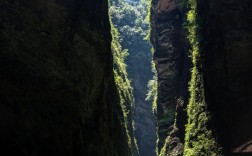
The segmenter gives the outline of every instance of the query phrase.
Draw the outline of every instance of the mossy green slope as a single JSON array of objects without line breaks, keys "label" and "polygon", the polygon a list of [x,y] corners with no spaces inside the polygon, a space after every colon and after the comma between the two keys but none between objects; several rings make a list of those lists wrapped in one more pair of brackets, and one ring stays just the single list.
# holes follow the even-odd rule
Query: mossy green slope
[{"label": "mossy green slope", "polygon": [[184,153],[185,156],[216,156],[221,155],[221,149],[217,142],[211,129],[208,124],[210,120],[211,116],[208,110],[207,104],[205,99],[204,90],[203,75],[201,71],[202,65],[200,61],[201,48],[200,37],[201,39],[200,31],[200,27],[199,23],[200,15],[197,14],[198,4],[198,0],[189,0],[188,3],[189,11],[187,14],[188,39],[191,47],[191,56],[193,67],[191,71],[191,77],[189,90],[190,92],[190,98],[189,103],[187,108],[188,118],[188,123],[186,129]]},{"label": "mossy green slope", "polygon": [[125,58],[128,54],[127,50],[123,50],[119,42],[118,43],[119,38],[119,34],[117,29],[114,26],[112,22],[110,22],[111,24],[112,43],[111,45],[113,56],[114,68],[113,70],[118,93],[120,100],[119,98],[120,105],[122,109],[123,115],[123,117],[121,117],[121,120],[124,125],[127,137],[129,147],[130,147],[132,156],[133,155],[138,155],[138,149],[135,138],[134,134],[133,121],[133,114],[134,102],[133,93],[130,81],[128,77],[126,69],[126,65],[124,61]]}]

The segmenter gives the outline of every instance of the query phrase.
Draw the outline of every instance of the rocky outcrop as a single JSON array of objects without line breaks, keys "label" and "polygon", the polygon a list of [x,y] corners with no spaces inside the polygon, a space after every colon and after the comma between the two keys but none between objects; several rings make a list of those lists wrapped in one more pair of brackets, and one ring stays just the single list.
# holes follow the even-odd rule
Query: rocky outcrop
[{"label": "rocky outcrop", "polygon": [[214,115],[216,124],[217,124],[216,128],[219,134],[220,141],[226,150],[227,153],[234,149],[238,149],[252,138],[252,125],[250,124],[252,120],[252,98],[251,96],[252,92],[251,87],[252,89],[252,55],[251,51],[252,45],[252,2],[249,0],[209,0],[207,4],[207,9],[202,7],[201,14],[206,14],[205,21],[203,28],[204,39],[206,44],[204,50],[204,76],[206,92],[206,97]]},{"label": "rocky outcrop", "polygon": [[[186,100],[188,78],[188,70],[187,55],[184,48],[183,44],[182,29],[182,14],[175,0],[153,0],[151,10],[151,21],[152,25],[151,30],[151,41],[155,49],[154,58],[158,75],[158,90],[157,109],[158,131],[158,140],[159,138],[158,147],[159,151],[164,145],[164,149],[160,152],[164,155],[170,155],[174,148],[179,148],[183,152],[184,129],[185,129],[186,114],[184,109],[187,103],[183,101]],[[177,122],[175,122],[175,113],[177,118]],[[176,106],[178,111],[176,115],[176,113]],[[170,134],[169,138],[168,136],[169,132]]]},{"label": "rocky outcrop", "polygon": [[47,0],[38,0],[34,1],[22,0],[1,0],[0,5],[0,99],[0,133],[1,153],[8,153],[8,155],[30,155],[45,156],[43,155],[78,156],[82,155],[89,156],[96,156],[129,155],[129,149],[123,129],[118,119],[118,115],[121,111],[116,99],[117,98],[112,69],[112,57],[110,47],[111,40],[108,13],[108,6],[107,1],[103,0],[94,1],[90,0],[81,1],[77,0],[59,0],[55,1]]},{"label": "rocky outcrop", "polygon": [[[193,65],[190,91],[191,97],[190,101],[191,105],[187,109],[189,118],[188,123],[186,146],[187,154],[193,153],[208,154],[214,153],[217,155],[224,151],[224,155],[229,155],[233,152],[235,153],[250,152],[251,148],[252,128],[250,123],[252,119],[251,89],[252,85],[251,81],[252,77],[251,73],[252,67],[251,59],[252,37],[252,31],[251,27],[252,19],[252,2],[248,0],[209,0],[207,1],[199,0],[188,1],[190,11],[187,17],[188,36],[192,51],[192,61]],[[168,127],[173,124],[173,120],[161,120],[166,119],[165,114],[173,114],[176,112],[176,119],[166,140],[164,147],[161,152],[161,155],[181,155],[181,149],[183,149],[184,127],[185,121],[177,119],[183,119],[187,116],[181,114],[179,103],[186,103],[186,101],[182,102],[179,97],[185,97],[181,93],[184,89],[179,88],[184,81],[177,81],[183,79],[183,68],[186,72],[183,59],[185,58],[179,38],[181,31],[181,13],[178,8],[178,1],[168,0],[153,0],[151,11],[152,32],[151,37],[155,50],[155,54],[154,58],[158,73],[159,92],[158,93],[158,110],[159,148],[164,144],[164,139],[167,135]],[[178,105],[176,111],[174,111],[176,100]],[[220,144],[223,148],[219,147]]]}]

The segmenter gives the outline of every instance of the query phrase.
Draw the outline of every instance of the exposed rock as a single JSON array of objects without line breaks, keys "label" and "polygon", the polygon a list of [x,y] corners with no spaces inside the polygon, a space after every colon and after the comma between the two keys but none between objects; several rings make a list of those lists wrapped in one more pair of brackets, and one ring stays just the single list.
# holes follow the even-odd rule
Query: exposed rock
[{"label": "exposed rock", "polygon": [[[195,24],[199,25],[198,32],[202,38],[196,39],[200,41],[200,46],[203,46],[203,50],[200,49],[199,66],[197,68],[204,76],[204,88],[202,88],[206,93],[206,98],[207,106],[213,116],[213,119],[208,127],[213,130],[214,135],[219,134],[218,142],[224,147],[227,155],[231,152],[244,152],[250,150],[250,141],[252,137],[252,127],[250,123],[252,120],[252,105],[251,101],[252,75],[252,57],[251,53],[252,43],[252,14],[252,2],[249,0],[214,0],[200,1],[192,1],[192,3],[197,3],[198,8],[197,13],[202,18]],[[180,94],[179,89],[175,87],[180,85],[181,72],[183,67],[179,66],[183,57],[182,51],[180,47],[182,47],[178,37],[181,32],[181,13],[177,10],[181,9],[182,1],[164,0],[153,0],[152,13],[151,19],[152,25],[152,33],[151,39],[156,51],[154,60],[157,66],[159,86],[158,101],[159,139],[160,139],[159,148],[164,143],[164,139],[167,135],[167,131],[174,121],[163,120],[165,112],[171,114],[168,110],[174,111],[174,104]],[[183,132],[185,122],[181,121],[175,121],[175,124],[170,129],[169,137],[167,137],[163,155],[173,155],[177,148],[182,148],[181,143],[183,139],[180,132]],[[178,112],[176,119],[180,119]],[[160,131],[160,129],[165,129],[164,131]],[[182,126],[182,130],[178,127]],[[161,132],[165,132],[163,136]],[[203,61],[203,66],[200,65]],[[174,155],[179,155],[179,152]]]},{"label": "exposed rock", "polygon": [[165,145],[164,146],[161,151],[162,155],[167,156],[183,156],[184,146],[184,139],[185,127],[187,116],[185,109],[186,104],[185,106],[184,100],[181,96],[177,101],[176,112],[175,121],[173,125],[173,126],[170,127],[170,131],[169,135],[166,139]]},{"label": "exposed rock", "polygon": [[[178,125],[180,129],[177,129],[177,123],[174,124],[177,101],[181,100],[186,99],[188,78],[188,72],[187,55],[184,49],[183,43],[182,30],[182,14],[177,5],[175,0],[154,0],[152,4],[151,15],[151,21],[152,25],[151,40],[155,50],[154,57],[154,62],[155,62],[158,74],[158,91],[157,108],[158,130],[158,139],[159,137],[158,148],[159,150],[165,145],[168,151],[166,151],[168,155],[172,152],[174,152],[173,149],[180,148],[180,151],[177,153],[183,152],[184,127],[186,119],[186,115],[185,111],[178,106],[177,109],[182,111],[178,112],[176,117],[182,125]],[[173,140],[177,140],[175,146]],[[170,130],[169,131],[169,127],[174,125]],[[185,108],[185,104],[181,107]],[[180,118],[181,114],[184,117]],[[168,136],[169,132],[170,134],[169,138]],[[178,133],[181,136],[177,136]]]},{"label": "exposed rock", "polygon": [[201,14],[206,14],[206,20],[204,28],[203,26],[204,38],[207,44],[204,49],[204,58],[205,67],[204,67],[206,95],[208,101],[215,116],[215,122],[219,125],[215,127],[219,133],[220,141],[228,153],[232,149],[236,148],[248,141],[252,139],[252,123],[251,125],[252,117],[252,80],[252,55],[251,51],[252,47],[252,18],[251,14],[252,10],[252,1],[248,0],[209,0],[208,2],[208,8],[202,8]]},{"label": "exposed rock", "polygon": [[1,0],[0,5],[0,106],[0,133],[1,155],[8,153],[8,155],[24,155],[43,156],[47,155],[74,156],[95,156],[130,155],[129,150],[124,132],[118,119],[118,115],[121,110],[116,102],[117,95],[115,89],[112,67],[112,57],[110,47],[111,40],[108,13],[108,5],[106,0],[87,0],[83,1],[75,0],[37,0],[33,1],[27,0]]},{"label": "exposed rock", "polygon": [[251,140],[249,141],[244,144],[243,144],[236,148],[231,151],[234,153],[252,153],[252,141]]}]

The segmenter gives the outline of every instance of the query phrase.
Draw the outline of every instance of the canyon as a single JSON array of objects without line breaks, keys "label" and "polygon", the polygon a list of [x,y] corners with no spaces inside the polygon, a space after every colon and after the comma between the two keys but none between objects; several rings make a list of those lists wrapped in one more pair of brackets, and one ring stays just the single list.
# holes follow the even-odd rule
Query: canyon
[{"label": "canyon", "polygon": [[[117,0],[38,0],[34,1],[24,0],[1,0],[0,5],[0,132],[1,155],[42,156],[46,155],[77,156],[192,156],[210,155],[223,156],[248,154],[252,153],[252,124],[252,89],[252,4],[251,0],[136,0],[129,1]],[[125,15],[131,16],[137,14],[135,21],[117,21]],[[123,2],[131,14],[118,13],[121,9],[119,4]],[[127,34],[129,28],[138,33]],[[111,11],[112,6],[115,12]],[[133,6],[139,10],[134,10]]]}]

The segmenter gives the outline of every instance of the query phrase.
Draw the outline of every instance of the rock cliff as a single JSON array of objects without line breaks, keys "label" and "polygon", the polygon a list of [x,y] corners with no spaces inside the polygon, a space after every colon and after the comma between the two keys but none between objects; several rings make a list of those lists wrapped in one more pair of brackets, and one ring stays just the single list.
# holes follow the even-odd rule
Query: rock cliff
[{"label": "rock cliff", "polygon": [[81,155],[90,156],[95,156],[130,155],[125,132],[118,119],[121,109],[118,102],[112,68],[113,64],[110,43],[111,43],[110,28],[108,13],[108,2],[104,0],[95,1],[91,0],[79,1],[81,0],[38,0],[34,1],[24,0],[1,0],[0,5],[0,102],[0,118],[1,122],[0,129],[1,155],[8,152],[8,155],[33,155],[42,156],[46,155],[75,156]]},{"label": "rock cliff", "polygon": [[[174,0],[153,0],[151,8],[151,41],[153,45],[155,50],[154,55],[154,61],[156,65],[158,80],[157,116],[158,132],[158,146],[159,154],[162,147],[167,148],[164,145],[171,149],[168,151],[171,152],[174,147],[180,148],[180,151],[183,151],[184,129],[185,128],[186,114],[184,110],[185,109],[187,96],[188,70],[189,71],[187,55],[183,42],[184,42],[182,31],[182,21],[183,17],[182,10],[179,9],[178,3]],[[172,137],[167,138],[170,132]],[[177,118],[174,124],[175,119],[175,113]],[[171,148],[170,146],[171,142],[173,144]]]},{"label": "rock cliff", "polygon": [[[251,14],[252,4],[249,0],[233,0],[229,1],[225,0],[210,0],[206,1],[200,0],[179,1],[167,0],[152,0],[151,14],[152,30],[151,39],[155,49],[155,54],[154,58],[158,74],[158,101],[157,105],[158,109],[157,114],[158,118],[159,140],[159,149],[164,145],[160,155],[182,155],[183,151],[183,144],[185,139],[184,155],[204,154],[229,155],[232,153],[251,152],[251,124],[249,124],[252,118],[251,105],[251,89],[252,85],[251,81],[252,77],[251,72],[252,67],[251,44],[251,28],[252,18]],[[184,82],[189,82],[183,74],[191,68],[190,95],[190,102],[181,100],[177,97],[186,97],[186,94],[181,94],[185,88]],[[184,128],[186,117],[183,110],[177,104],[177,110],[174,109],[176,101],[179,103],[189,104],[187,108],[188,122],[186,130]],[[190,62],[192,62],[192,67],[188,68],[186,61],[187,55],[190,56]],[[181,17],[187,32],[181,31]],[[185,4],[187,10],[181,10],[181,2]],[[166,116],[170,120],[164,120],[166,111],[171,116]],[[186,51],[191,50],[186,55],[181,47],[184,47]],[[188,39],[189,47],[182,41]],[[172,116],[176,111],[176,118],[175,123]],[[173,128],[169,129],[167,128],[174,123]],[[180,40],[181,32],[184,39]],[[182,85],[184,89],[176,88]],[[180,128],[176,127],[177,124],[181,124]],[[166,141],[163,140],[167,137]]]},{"label": "rock cliff", "polygon": [[[205,15],[205,20],[203,28],[204,39],[206,44],[203,52],[204,56],[203,59],[205,66],[203,68],[206,92],[206,97],[214,115],[217,126],[216,127],[219,133],[220,141],[226,150],[227,153],[251,141],[252,135],[252,125],[250,124],[252,120],[252,98],[251,96],[252,92],[251,87],[252,89],[252,55],[251,51],[252,45],[252,2],[249,0],[232,0],[228,1],[224,0],[210,0],[205,4],[207,9],[202,8],[201,12]],[[242,152],[242,147],[241,149],[235,152]]]}]

